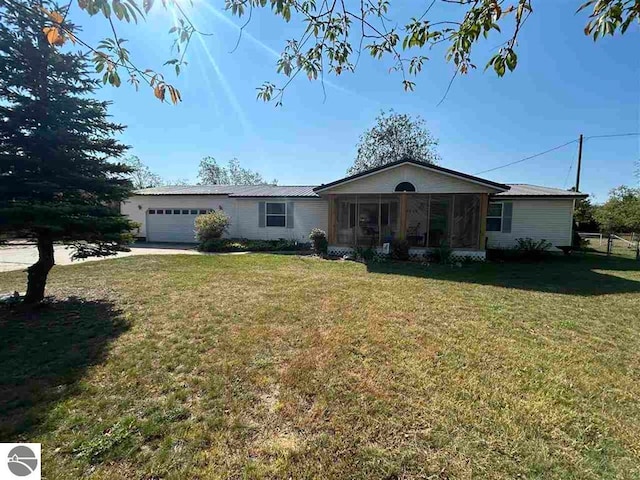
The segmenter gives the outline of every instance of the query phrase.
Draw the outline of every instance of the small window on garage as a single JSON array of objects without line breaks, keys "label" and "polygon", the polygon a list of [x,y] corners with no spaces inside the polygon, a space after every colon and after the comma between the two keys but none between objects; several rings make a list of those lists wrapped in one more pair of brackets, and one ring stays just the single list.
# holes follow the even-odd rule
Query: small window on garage
[{"label": "small window on garage", "polygon": [[172,214],[172,210],[170,209],[166,209],[165,212],[165,214]]},{"label": "small window on garage", "polygon": [[184,215],[188,215],[189,214],[189,210],[182,210],[182,214]]},{"label": "small window on garage", "polygon": [[198,213],[198,211],[194,209],[192,209],[191,211],[190,209],[190,214],[193,215],[197,215]]},{"label": "small window on garage", "polygon": [[164,214],[164,210],[158,209],[156,212],[156,214]]},{"label": "small window on garage", "polygon": [[199,212],[199,214],[206,214],[207,212],[207,210],[205,209],[200,209]]},{"label": "small window on garage", "polygon": [[179,215],[181,212],[180,210],[176,209],[174,211],[173,209],[173,214]]},{"label": "small window on garage", "polygon": [[147,212],[150,214],[154,214],[156,213],[155,210],[156,209],[151,209]]}]

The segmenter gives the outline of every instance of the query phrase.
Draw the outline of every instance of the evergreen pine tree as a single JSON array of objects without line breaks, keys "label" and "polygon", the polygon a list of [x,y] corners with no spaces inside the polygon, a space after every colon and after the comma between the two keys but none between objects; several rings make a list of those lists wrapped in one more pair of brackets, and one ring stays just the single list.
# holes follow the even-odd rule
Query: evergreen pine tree
[{"label": "evergreen pine tree", "polygon": [[129,148],[115,140],[114,135],[123,131],[124,126],[108,121],[107,103],[91,97],[100,84],[90,76],[86,57],[78,53],[64,53],[48,42],[45,36],[50,20],[47,12],[61,9],[45,1],[21,0],[0,5],[0,236],[5,239],[19,238],[35,240],[39,254],[38,262],[28,268],[28,282],[25,303],[35,303],[43,300],[48,273],[54,264],[54,242],[64,243],[74,249],[73,257],[106,256],[124,249],[131,238],[130,232],[135,225],[119,213],[119,204],[131,193],[131,183],[123,177],[130,169],[116,161]]}]

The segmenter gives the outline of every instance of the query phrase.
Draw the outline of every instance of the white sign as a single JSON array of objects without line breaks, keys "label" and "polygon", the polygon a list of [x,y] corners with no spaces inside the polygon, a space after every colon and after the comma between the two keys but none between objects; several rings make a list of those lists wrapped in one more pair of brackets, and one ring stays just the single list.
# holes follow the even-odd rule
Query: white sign
[{"label": "white sign", "polygon": [[41,444],[37,443],[0,443],[0,480],[41,480]]},{"label": "white sign", "polygon": [[382,252],[383,254],[388,255],[390,252],[390,243],[383,243]]}]

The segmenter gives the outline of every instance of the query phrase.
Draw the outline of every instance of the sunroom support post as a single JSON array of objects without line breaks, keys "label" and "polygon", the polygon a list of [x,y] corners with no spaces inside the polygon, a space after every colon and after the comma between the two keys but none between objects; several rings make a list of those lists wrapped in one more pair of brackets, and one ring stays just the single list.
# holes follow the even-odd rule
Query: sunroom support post
[{"label": "sunroom support post", "polygon": [[330,194],[328,197],[328,230],[327,235],[329,244],[336,244],[337,240],[337,196],[334,194]]},{"label": "sunroom support post", "polygon": [[407,195],[406,193],[400,193],[400,229],[398,237],[403,240],[406,239],[407,231],[407,210],[408,206]]},{"label": "sunroom support post", "polygon": [[488,194],[484,193],[480,195],[480,209],[479,242],[479,250],[486,250],[486,219],[488,211],[488,206],[489,202],[488,198]]}]

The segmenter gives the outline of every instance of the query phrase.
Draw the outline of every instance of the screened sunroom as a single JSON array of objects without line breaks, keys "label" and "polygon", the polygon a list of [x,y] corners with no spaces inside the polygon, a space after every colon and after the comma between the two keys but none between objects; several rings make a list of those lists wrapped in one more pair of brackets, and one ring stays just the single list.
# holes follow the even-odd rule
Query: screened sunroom
[{"label": "screened sunroom", "polygon": [[482,194],[434,194],[402,193],[397,195],[338,195],[333,200],[336,205],[336,221],[335,244],[341,246],[379,247],[396,239],[406,239],[412,248],[431,248],[447,245],[452,248],[473,249],[480,249],[481,212]]},{"label": "screened sunroom", "polygon": [[329,219],[328,224],[328,237],[330,248],[334,253],[347,252],[354,247],[379,248],[395,239],[405,239],[414,252],[447,246],[463,255],[483,257],[485,248],[487,213],[490,196],[508,190],[508,186],[440,167],[410,160],[404,160],[376,168],[315,188],[316,193],[328,200]]}]

